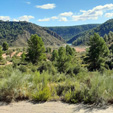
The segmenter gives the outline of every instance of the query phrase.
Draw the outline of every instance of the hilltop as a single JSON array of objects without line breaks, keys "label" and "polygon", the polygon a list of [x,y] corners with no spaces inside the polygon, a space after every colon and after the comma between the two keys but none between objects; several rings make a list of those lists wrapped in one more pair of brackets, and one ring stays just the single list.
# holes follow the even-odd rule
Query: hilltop
[{"label": "hilltop", "polygon": [[27,44],[27,40],[30,38],[31,34],[36,34],[41,37],[44,42],[45,45],[59,45],[64,43],[65,42],[63,38],[57,34],[45,28],[32,23],[23,21],[19,22],[2,21],[0,21],[0,22],[0,45],[5,41],[7,41],[10,46],[26,46]]},{"label": "hilltop", "polygon": [[89,30],[78,34],[68,41],[68,43],[73,43],[73,45],[80,45],[83,44],[81,45],[87,44],[90,37],[92,35],[95,33],[99,33],[100,36],[104,37],[104,35],[110,33],[108,32],[113,31],[113,19],[111,19],[109,20],[104,23],[100,25],[95,28]]}]

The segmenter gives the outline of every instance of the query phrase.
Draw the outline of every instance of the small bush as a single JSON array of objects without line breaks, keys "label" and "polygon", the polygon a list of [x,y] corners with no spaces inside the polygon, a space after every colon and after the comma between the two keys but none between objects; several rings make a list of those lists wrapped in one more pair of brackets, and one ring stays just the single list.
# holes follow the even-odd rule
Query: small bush
[{"label": "small bush", "polygon": [[6,59],[2,59],[0,62],[0,65],[5,65],[7,63]]},{"label": "small bush", "polygon": [[55,75],[57,72],[56,68],[55,67],[51,62],[47,61],[48,62],[44,62],[39,66],[38,71],[40,71],[41,74],[43,71],[47,71],[51,74]]},{"label": "small bush", "polygon": [[21,65],[17,68],[22,72],[27,72],[27,67],[23,65]]},{"label": "small bush", "polygon": [[6,56],[6,60],[10,62],[12,62],[12,58],[8,56],[7,58]]},{"label": "small bush", "polygon": [[43,102],[41,101],[47,101],[49,99],[50,95],[51,95],[50,90],[48,86],[44,86],[44,88],[37,88],[37,91],[34,92],[32,96],[32,99],[39,102],[39,101]]},{"label": "small bush", "polygon": [[11,50],[7,50],[6,52],[6,56],[7,55],[11,56],[12,52],[14,51],[10,49]]},{"label": "small bush", "polygon": [[27,77],[23,76],[23,75],[20,71],[16,70],[12,71],[14,72],[10,72],[12,73],[11,76],[10,76],[6,78],[2,78],[4,79],[0,80],[0,93],[1,91],[0,96],[0,100],[3,101],[8,101],[15,100],[19,98],[19,99],[28,98],[28,92],[25,86],[25,85],[27,82]]}]

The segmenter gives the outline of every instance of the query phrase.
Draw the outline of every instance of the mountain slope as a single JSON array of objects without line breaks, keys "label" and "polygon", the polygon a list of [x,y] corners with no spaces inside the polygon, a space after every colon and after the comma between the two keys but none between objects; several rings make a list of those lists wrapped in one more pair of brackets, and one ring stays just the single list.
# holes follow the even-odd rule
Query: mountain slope
[{"label": "mountain slope", "polygon": [[31,23],[27,22],[12,22],[6,21],[8,22],[0,21],[0,44],[1,44],[5,41],[7,41],[8,42],[10,46],[23,46],[27,45],[27,40],[30,38],[31,34],[36,34],[41,37],[45,44],[46,45],[55,45],[53,44],[59,45],[64,43],[65,42],[64,39],[55,33],[47,29]]},{"label": "mountain slope", "polygon": [[87,24],[89,25],[84,25],[72,26],[58,27],[47,27],[48,29],[54,32],[55,32],[66,40],[68,40],[75,36],[76,35],[84,31],[86,31],[93,28],[97,27],[99,24]]},{"label": "mountain slope", "polygon": [[98,34],[103,37],[104,35],[110,33],[108,32],[113,31],[113,19],[111,19],[109,20],[95,28],[92,29],[78,34],[68,41],[68,43],[73,43],[73,45],[87,44],[88,41],[91,35],[93,35],[96,31],[96,33],[100,33]]}]

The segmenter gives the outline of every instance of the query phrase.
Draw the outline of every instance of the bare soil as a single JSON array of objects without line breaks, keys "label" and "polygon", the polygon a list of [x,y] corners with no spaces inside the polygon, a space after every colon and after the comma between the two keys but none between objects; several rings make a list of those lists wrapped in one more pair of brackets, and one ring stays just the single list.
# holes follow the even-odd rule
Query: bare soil
[{"label": "bare soil", "polygon": [[17,55],[19,58],[21,56],[23,52],[19,52]]},{"label": "bare soil", "polygon": [[23,101],[19,102],[15,102],[8,104],[1,102],[0,103],[0,113],[113,113],[113,106],[96,107],[95,107],[92,105],[75,104],[69,104],[63,103],[59,101],[60,102],[52,102],[38,103],[34,103],[26,101]]},{"label": "bare soil", "polygon": [[77,52],[85,52],[86,51],[86,47],[74,47]]}]

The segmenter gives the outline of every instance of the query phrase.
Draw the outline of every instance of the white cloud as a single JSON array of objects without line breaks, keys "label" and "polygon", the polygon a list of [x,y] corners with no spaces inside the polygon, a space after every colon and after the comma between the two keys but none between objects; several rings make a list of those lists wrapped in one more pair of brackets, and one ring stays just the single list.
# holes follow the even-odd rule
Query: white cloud
[{"label": "white cloud", "polygon": [[108,17],[113,17],[113,13],[107,13],[106,12],[105,17],[110,18]]},{"label": "white cloud", "polygon": [[54,16],[50,18],[54,20],[57,19],[59,18],[57,16]]},{"label": "white cloud", "polygon": [[6,21],[10,20],[10,17],[8,16],[0,16],[0,20]]},{"label": "white cloud", "polygon": [[79,11],[83,13],[80,15],[76,15],[72,16],[73,21],[87,20],[90,19],[95,20],[93,19],[98,19],[98,17],[103,15],[103,13],[109,10],[112,10],[113,8],[113,4],[108,4],[104,5],[103,6],[101,5],[97,6],[90,10],[84,11],[86,10],[81,10]]},{"label": "white cloud", "polygon": [[[70,11],[71,12],[66,12],[58,14],[60,15],[50,17],[48,18],[41,19],[37,20],[40,22],[45,21],[51,21],[49,20],[53,21],[56,20],[60,21],[64,21],[65,22],[70,20],[71,21],[78,21],[93,20],[97,20],[99,17],[104,15],[104,13],[106,17],[113,17],[113,13],[107,13],[108,11],[113,10],[113,4],[104,4],[106,5],[101,6],[103,5],[100,5],[88,10],[81,10],[77,13],[76,14]],[[46,8],[47,10],[47,7]]]},{"label": "white cloud", "polygon": [[53,16],[53,17],[41,19],[38,19],[39,22],[50,21],[51,20],[55,20],[59,18],[57,16]]},{"label": "white cloud", "polygon": [[16,20],[25,21],[29,21],[30,19],[34,19],[35,17],[30,15],[28,16],[29,15],[25,15],[20,17]]},{"label": "white cloud", "polygon": [[23,15],[25,16],[22,16],[16,19],[17,18],[15,18],[12,20],[17,22],[20,21],[29,21],[30,19],[34,19],[36,17],[32,16],[28,15],[30,16],[26,15]]},{"label": "white cloud", "polygon": [[74,14],[71,12],[63,12],[65,13],[61,13],[60,16],[72,16]]},{"label": "white cloud", "polygon": [[20,20],[16,19],[13,19],[13,21],[18,22]]},{"label": "white cloud", "polygon": [[66,17],[61,17],[59,21],[64,21],[64,22],[68,21]]},{"label": "white cloud", "polygon": [[80,12],[85,13],[83,12],[87,12],[84,10],[80,10]]},{"label": "white cloud", "polygon": [[53,9],[57,6],[54,4],[45,4],[43,5],[37,5],[36,8],[47,9]]},{"label": "white cloud", "polygon": [[28,5],[32,3],[30,2],[26,2]]},{"label": "white cloud", "polygon": [[50,21],[50,18],[43,18],[45,19],[40,19],[38,20],[39,22]]}]

